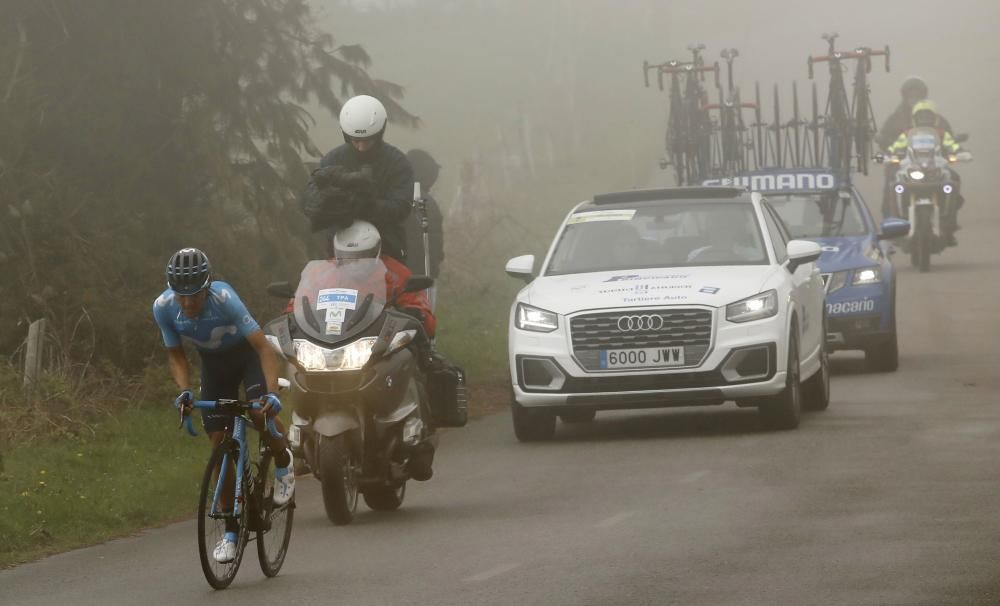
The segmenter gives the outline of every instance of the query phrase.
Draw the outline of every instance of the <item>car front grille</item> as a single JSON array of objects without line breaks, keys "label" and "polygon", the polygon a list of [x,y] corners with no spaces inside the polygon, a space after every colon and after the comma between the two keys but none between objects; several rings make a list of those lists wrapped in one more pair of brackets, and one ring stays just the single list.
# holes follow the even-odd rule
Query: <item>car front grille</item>
[{"label": "car front grille", "polygon": [[[570,324],[571,339],[575,357],[584,369],[590,371],[600,371],[600,350],[614,350],[644,348],[684,347],[685,367],[696,367],[702,363],[711,346],[713,315],[711,310],[694,308],[677,308],[679,309],[637,310],[584,314],[572,318]],[[628,318],[644,317],[641,324],[622,331],[620,324],[627,324]]]}]

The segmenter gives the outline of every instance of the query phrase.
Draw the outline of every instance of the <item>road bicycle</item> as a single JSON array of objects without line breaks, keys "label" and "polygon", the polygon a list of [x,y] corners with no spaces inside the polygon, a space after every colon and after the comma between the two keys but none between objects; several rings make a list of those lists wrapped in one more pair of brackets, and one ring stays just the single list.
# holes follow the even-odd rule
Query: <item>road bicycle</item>
[{"label": "road bicycle", "polygon": [[[202,479],[198,511],[198,545],[200,561],[206,580],[214,589],[223,589],[229,586],[238,572],[246,547],[251,540],[256,541],[258,559],[263,573],[270,578],[278,575],[286,556],[292,529],[295,505],[294,497],[284,505],[276,506],[273,501],[274,486],[273,455],[262,439],[256,448],[250,448],[246,426],[255,427],[248,412],[263,408],[259,401],[247,402],[237,400],[221,399],[216,401],[196,401],[190,406],[181,408],[181,423],[192,436],[197,436],[189,413],[192,408],[207,410],[217,414],[233,415],[233,424],[224,440],[213,450]],[[238,524],[236,557],[231,561],[223,564],[214,560],[213,551],[226,532],[226,520],[236,520]],[[266,428],[274,438],[282,438],[273,421],[273,417],[266,420]]]}]

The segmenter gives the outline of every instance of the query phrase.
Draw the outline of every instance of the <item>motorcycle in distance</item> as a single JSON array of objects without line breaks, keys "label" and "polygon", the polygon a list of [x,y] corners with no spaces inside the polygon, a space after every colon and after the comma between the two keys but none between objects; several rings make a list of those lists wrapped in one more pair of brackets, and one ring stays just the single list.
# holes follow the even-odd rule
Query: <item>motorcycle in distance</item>
[{"label": "motorcycle in distance", "polygon": [[[893,216],[907,219],[911,226],[907,239],[900,246],[909,252],[912,264],[922,272],[930,271],[930,255],[942,252],[946,247],[955,230],[955,220],[959,198],[959,183],[950,167],[953,163],[969,161],[973,158],[969,151],[952,154],[943,153],[939,131],[929,127],[918,127],[909,131],[909,144],[904,154],[889,157],[889,161],[899,166],[893,188]],[[968,139],[967,135],[957,135],[956,141],[962,142]],[[878,154],[875,161],[884,162],[885,156]]]},{"label": "motorcycle in distance", "polygon": [[[297,288],[286,282],[271,283],[267,291],[274,296],[293,299],[292,311],[265,325],[264,333],[287,362],[286,373],[291,382],[292,420],[288,433],[290,445],[297,459],[304,459],[312,473],[320,480],[327,517],[337,526],[352,522],[360,493],[372,510],[391,511],[402,506],[408,479],[429,480],[437,437],[431,428],[425,375],[418,361],[418,343],[425,338],[420,321],[397,310],[387,286],[385,265],[377,258],[344,260],[313,260],[304,267]],[[433,278],[413,275],[405,285],[404,292],[419,292],[432,286]]]}]

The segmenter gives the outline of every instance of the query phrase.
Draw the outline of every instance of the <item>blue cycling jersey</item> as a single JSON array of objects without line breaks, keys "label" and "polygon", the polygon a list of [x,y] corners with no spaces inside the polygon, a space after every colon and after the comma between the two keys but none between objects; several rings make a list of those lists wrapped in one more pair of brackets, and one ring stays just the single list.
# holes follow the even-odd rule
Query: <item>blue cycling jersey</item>
[{"label": "blue cycling jersey", "polygon": [[254,320],[233,288],[227,283],[220,281],[213,281],[209,288],[209,294],[201,313],[197,318],[189,318],[183,314],[177,295],[169,287],[154,302],[153,311],[155,320],[161,331],[165,346],[169,348],[180,347],[182,338],[192,343],[199,351],[214,352],[225,350],[245,340],[250,334],[259,329],[258,323]]}]

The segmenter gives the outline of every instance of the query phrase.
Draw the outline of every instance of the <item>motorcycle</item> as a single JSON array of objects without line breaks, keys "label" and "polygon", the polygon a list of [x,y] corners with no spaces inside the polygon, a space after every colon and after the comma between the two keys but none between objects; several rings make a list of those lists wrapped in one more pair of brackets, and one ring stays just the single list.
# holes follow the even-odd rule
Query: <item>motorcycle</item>
[{"label": "motorcycle", "polygon": [[[350,524],[356,511],[359,493],[372,510],[393,511],[403,504],[408,479],[429,480],[437,438],[432,429],[426,374],[419,362],[421,339],[426,339],[420,321],[396,309],[386,281],[386,267],[379,259],[333,260],[310,261],[303,270],[297,288],[284,281],[269,285],[268,293],[286,299],[293,295],[292,311],[268,323],[263,330],[287,363],[286,374],[291,383],[292,421],[288,431],[291,450],[320,481],[327,517],[336,525]],[[404,292],[418,292],[429,288],[434,280],[425,276],[412,276],[404,286]]]},{"label": "motorcycle", "polygon": [[[911,226],[907,239],[900,246],[909,252],[912,264],[922,272],[930,271],[930,255],[942,252],[949,244],[955,231],[957,207],[960,199],[958,178],[950,167],[954,163],[972,160],[971,154],[967,152],[944,155],[939,130],[928,127],[919,127],[909,131],[909,146],[903,155],[892,157],[889,161],[899,165],[893,187],[894,196],[892,213],[894,217],[907,218]],[[968,138],[960,134],[955,140],[963,141]]]}]

